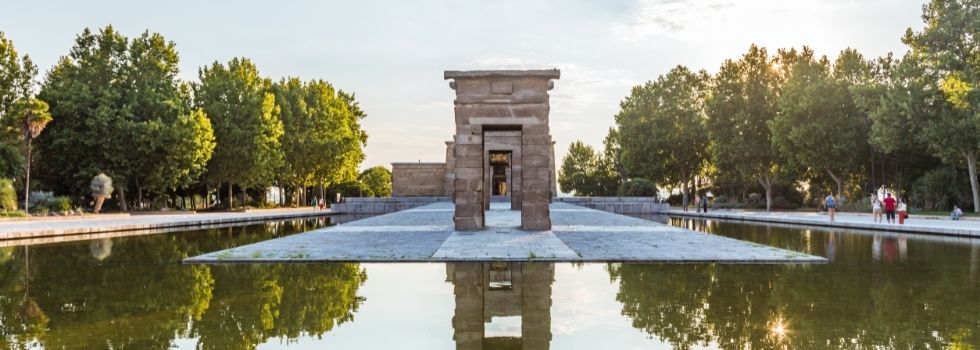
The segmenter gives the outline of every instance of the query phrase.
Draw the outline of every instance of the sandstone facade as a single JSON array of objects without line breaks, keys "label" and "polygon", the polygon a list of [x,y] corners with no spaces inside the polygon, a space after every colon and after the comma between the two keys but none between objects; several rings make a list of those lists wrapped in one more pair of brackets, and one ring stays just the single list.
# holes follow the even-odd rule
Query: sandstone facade
[{"label": "sandstone facade", "polygon": [[560,74],[557,69],[543,70],[447,71],[443,78],[451,80],[450,85],[456,92],[454,106],[456,131],[452,141],[446,141],[446,163],[392,163],[393,196],[452,196],[455,206],[454,222],[456,230],[478,230],[484,228],[484,217],[491,201],[508,201],[512,210],[521,210],[521,228],[530,231],[551,230],[549,204],[557,192],[555,169],[554,146],[549,127],[549,91]]},{"label": "sandstone facade", "polygon": [[455,138],[455,178],[454,182],[455,224],[457,230],[475,230],[484,228],[484,212],[490,197],[487,193],[493,191],[487,184],[487,169],[492,168],[490,153],[510,154],[509,169],[512,182],[520,185],[513,191],[512,200],[521,211],[521,228],[530,231],[551,230],[549,206],[553,193],[553,145],[549,125],[549,91],[560,74],[557,69],[547,70],[445,71],[444,78],[453,80],[450,85],[456,91],[455,108],[456,133]]},{"label": "sandstone facade", "polygon": [[401,163],[392,163],[392,197],[416,197],[423,196],[427,197],[446,196],[446,163],[438,163],[434,162],[424,163],[418,163],[405,162]]}]

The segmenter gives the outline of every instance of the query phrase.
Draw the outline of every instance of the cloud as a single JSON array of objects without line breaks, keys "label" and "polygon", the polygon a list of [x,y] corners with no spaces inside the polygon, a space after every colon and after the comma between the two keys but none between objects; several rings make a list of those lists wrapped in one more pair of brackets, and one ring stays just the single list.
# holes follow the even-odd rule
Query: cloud
[{"label": "cloud", "polygon": [[612,24],[613,31],[627,38],[639,38],[661,34],[669,35],[682,33],[706,19],[716,17],[721,14],[724,10],[736,6],[732,2],[724,0],[691,1],[685,0],[642,0],[637,3],[633,16],[626,21]]},{"label": "cloud", "polygon": [[620,39],[641,43],[650,38],[659,36],[672,38],[687,42],[718,42],[735,37],[764,38],[780,32],[794,32],[796,39],[804,39],[798,36],[800,25],[812,22],[801,19],[812,19],[822,14],[836,13],[859,5],[850,0],[801,0],[793,1],[771,0],[741,0],[736,2],[728,0],[640,0],[635,4],[633,14],[624,20],[611,23],[610,30]]}]

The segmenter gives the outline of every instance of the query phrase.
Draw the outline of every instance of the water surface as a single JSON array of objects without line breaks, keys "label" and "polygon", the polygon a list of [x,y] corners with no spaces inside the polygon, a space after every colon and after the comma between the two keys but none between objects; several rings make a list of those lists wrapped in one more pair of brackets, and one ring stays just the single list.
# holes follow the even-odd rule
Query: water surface
[{"label": "water surface", "polygon": [[325,220],[298,220],[143,236],[0,248],[0,348],[89,349],[392,349],[700,349],[789,348],[800,349],[853,348],[980,348],[980,240],[817,229],[671,218],[670,224],[830,258],[830,264],[808,265],[461,263],[394,264],[180,265],[182,258],[304,231],[330,224]]}]

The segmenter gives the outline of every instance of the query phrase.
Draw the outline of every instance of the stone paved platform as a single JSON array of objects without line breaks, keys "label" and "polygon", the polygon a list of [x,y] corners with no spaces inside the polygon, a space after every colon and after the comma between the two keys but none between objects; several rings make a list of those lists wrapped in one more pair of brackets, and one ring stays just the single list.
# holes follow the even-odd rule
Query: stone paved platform
[{"label": "stone paved platform", "polygon": [[346,261],[369,262],[514,261],[611,262],[684,262],[761,263],[824,263],[824,258],[665,225],[646,220],[560,203],[551,204],[552,231],[528,232],[519,230],[520,212],[506,209],[507,203],[493,203],[486,217],[487,229],[475,232],[453,231],[453,207],[452,203],[435,203],[429,205],[322,229],[211,253],[186,259],[184,263],[226,263],[337,262]]}]

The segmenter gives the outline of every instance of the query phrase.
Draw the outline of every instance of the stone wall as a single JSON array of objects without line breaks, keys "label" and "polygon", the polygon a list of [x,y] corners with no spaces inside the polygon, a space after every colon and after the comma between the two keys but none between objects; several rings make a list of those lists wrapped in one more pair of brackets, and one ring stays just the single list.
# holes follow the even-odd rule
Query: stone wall
[{"label": "stone wall", "polygon": [[446,163],[427,162],[423,163],[418,163],[407,162],[403,163],[392,163],[392,197],[440,196],[445,196]]},{"label": "stone wall", "polygon": [[336,213],[353,215],[370,214],[385,214],[421,206],[442,201],[447,202],[451,200],[447,197],[437,196],[431,197],[389,197],[385,198],[373,197],[354,197],[344,198],[341,203],[335,203],[331,205],[331,211]]},{"label": "stone wall", "polygon": [[620,214],[642,214],[661,213],[666,214],[669,209],[669,203],[660,203],[655,199],[651,197],[558,197],[553,201],[577,205],[598,210]]}]

